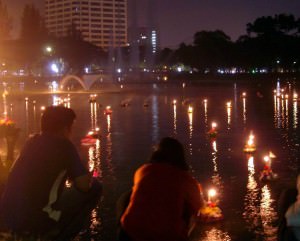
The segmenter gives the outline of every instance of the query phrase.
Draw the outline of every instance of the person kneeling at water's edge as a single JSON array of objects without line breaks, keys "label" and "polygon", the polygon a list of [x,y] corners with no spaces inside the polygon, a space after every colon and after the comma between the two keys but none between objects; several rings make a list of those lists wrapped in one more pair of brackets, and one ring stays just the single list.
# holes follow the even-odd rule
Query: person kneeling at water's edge
[{"label": "person kneeling at water's edge", "polygon": [[150,163],[142,165],[134,174],[134,183],[131,192],[121,197],[118,203],[117,210],[120,219],[120,228],[118,237],[120,241],[128,240],[139,241],[183,241],[187,240],[192,227],[195,219],[199,210],[204,204],[201,194],[201,186],[191,175],[188,170],[188,165],[185,159],[183,145],[175,139],[167,137],[161,140],[157,148],[151,156]]},{"label": "person kneeling at water's edge", "polygon": [[[15,162],[10,172],[6,186],[0,202],[0,214],[3,221],[9,229],[17,235],[21,236],[27,234],[49,240],[58,240],[65,241],[70,240],[89,224],[90,213],[97,205],[102,194],[102,187],[98,180],[94,179],[88,171],[80,157],[75,147],[70,140],[70,136],[72,131],[73,122],[76,116],[73,110],[60,106],[51,106],[46,108],[41,118],[41,133],[35,135],[27,140],[18,158]],[[72,185],[69,189],[64,186],[67,179],[71,181]]]}]

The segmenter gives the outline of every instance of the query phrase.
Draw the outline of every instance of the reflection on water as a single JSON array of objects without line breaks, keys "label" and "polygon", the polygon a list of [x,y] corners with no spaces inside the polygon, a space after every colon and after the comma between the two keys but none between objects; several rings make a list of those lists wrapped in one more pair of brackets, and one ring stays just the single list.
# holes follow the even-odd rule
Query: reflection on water
[{"label": "reflection on water", "polygon": [[204,108],[204,119],[205,125],[207,128],[208,124],[208,112],[207,101],[208,103],[207,99],[205,99],[203,100]]},{"label": "reflection on water", "polygon": [[158,142],[159,128],[159,109],[157,96],[153,95],[155,96],[152,96],[152,104],[151,102],[152,112],[152,143],[156,143]]},{"label": "reflection on water", "polygon": [[106,157],[105,166],[103,166],[107,172],[108,173],[104,173],[108,176],[106,177],[114,178],[114,168],[112,164],[112,144],[111,125],[111,115],[106,115],[107,126],[106,143],[105,149],[106,153],[105,155]]},{"label": "reflection on water", "polygon": [[231,117],[232,105],[230,100],[229,103],[228,101],[226,105],[227,109],[227,129],[230,130],[231,126],[230,128],[231,122]]},{"label": "reflection on water", "polygon": [[189,127],[188,125],[189,129],[189,153],[192,157],[193,153],[192,139],[193,135],[193,108],[191,107],[189,107],[188,113]]},{"label": "reflection on water", "polygon": [[294,100],[293,103],[293,127],[295,130],[298,126],[298,104],[297,100]]},{"label": "reflection on water", "polygon": [[29,105],[28,100],[28,99],[26,96],[25,101],[25,136],[28,136],[29,134],[29,110],[28,103]]},{"label": "reflection on water", "polygon": [[96,130],[97,127],[98,129],[97,120],[98,115],[97,112],[98,114],[97,109],[97,103],[95,102],[91,102],[90,105],[90,112],[91,124],[91,128],[92,130]]},{"label": "reflection on water", "polygon": [[220,198],[222,197],[223,189],[222,179],[219,173],[217,159],[218,157],[217,142],[215,139],[213,142],[212,140],[212,154],[211,152],[212,158],[213,167],[212,184],[219,190],[219,194]]},{"label": "reflection on water", "polygon": [[264,185],[262,189],[262,194],[260,206],[260,211],[264,236],[264,240],[273,241],[277,240],[276,236],[277,232],[277,229],[275,225],[275,222],[277,218],[277,214],[274,210],[273,205],[274,201],[271,197],[271,191],[268,185]]},{"label": "reflection on water", "polygon": [[211,228],[211,229],[205,232],[205,237],[200,241],[231,241],[231,239],[230,235],[226,232],[223,231],[216,228]]},{"label": "reflection on water", "polygon": [[246,124],[247,118],[246,102],[246,97],[243,96],[242,100],[243,102],[243,123]]},{"label": "reflection on water", "polygon": [[[246,161],[240,144],[244,139],[244,133],[249,133],[250,127],[256,129],[251,120],[258,120],[260,127],[259,137],[267,136],[271,133],[275,138],[268,139],[269,143],[258,142],[257,153],[275,143],[276,137],[281,143],[276,153],[279,157],[287,150],[289,155],[282,158],[278,158],[274,164],[282,182],[290,178],[291,172],[286,177],[282,169],[292,166],[299,167],[299,126],[298,122],[299,106],[297,101],[287,99],[276,93],[270,100],[264,97],[264,109],[256,107],[262,103],[247,90],[247,99],[243,97],[240,105],[236,104],[239,86],[215,87],[186,87],[183,94],[180,87],[173,90],[166,90],[158,85],[155,89],[139,91],[127,87],[116,93],[105,93],[99,97],[103,106],[112,105],[113,114],[104,115],[100,105],[96,102],[89,103],[89,94],[72,94],[72,99],[56,95],[29,95],[26,100],[24,96],[12,99],[13,107],[9,114],[13,115],[21,128],[23,137],[39,129],[40,109],[35,107],[45,106],[49,103],[73,107],[77,115],[76,128],[74,132],[78,147],[84,151],[88,161],[89,170],[103,182],[105,194],[102,206],[94,210],[91,215],[92,229],[102,231],[99,240],[106,241],[115,240],[115,204],[117,199],[123,192],[131,187],[133,174],[137,167],[146,161],[152,145],[165,135],[175,136],[184,143],[189,152],[189,160],[193,169],[193,174],[204,184],[208,183],[216,186],[222,196],[222,209],[226,217],[221,225],[202,226],[203,230],[197,240],[218,240],[222,241],[233,240],[252,240],[254,234],[256,240],[275,240],[277,215],[275,211],[276,203],[271,197],[276,197],[278,190],[268,185],[263,186],[256,180],[258,163],[255,163],[256,156],[248,156]],[[100,138],[93,145],[82,147],[78,146],[78,141],[85,135],[87,130],[94,130],[100,128]],[[192,99],[196,112],[187,112],[186,107],[174,104],[170,109],[170,96],[179,99]],[[217,141],[207,138],[208,119],[218,120],[219,125]],[[141,111],[141,104],[146,97],[152,106],[146,111]],[[130,108],[120,108],[121,101],[130,98]],[[234,111],[227,100],[234,99]],[[201,107],[199,116],[197,109]],[[236,227],[232,223],[241,225]],[[238,123],[242,123],[242,129]]]},{"label": "reflection on water", "polygon": [[278,129],[282,139],[282,145],[284,149],[288,150],[289,154],[286,158],[286,162],[288,163],[288,167],[293,170],[297,170],[299,166],[299,150],[300,142],[298,133],[296,133],[299,126],[298,124],[299,112],[298,107],[299,109],[298,103],[299,99],[296,92],[296,88],[291,85],[288,86],[289,93],[284,92],[287,90],[277,88],[277,90],[274,90],[274,123],[276,128]]},{"label": "reflection on water", "polygon": [[255,174],[254,157],[249,155],[248,160],[248,174],[247,193],[244,200],[244,211],[243,216],[247,224],[247,228],[251,231],[258,237],[257,235],[261,235],[260,226],[262,229],[264,240],[276,240],[277,228],[276,229],[277,214],[274,209],[274,201],[271,197],[271,190],[268,185],[264,185],[260,191],[255,178]]},{"label": "reflection on water", "polygon": [[176,137],[177,133],[177,107],[176,103],[173,103],[173,124],[174,134]]},{"label": "reflection on water", "polygon": [[249,157],[248,155],[248,177],[247,188],[247,192],[244,199],[244,209],[243,216],[247,224],[247,227],[250,231],[256,233],[254,234],[259,234],[260,220],[260,211],[258,206],[259,200],[259,189],[257,183],[255,179],[255,173],[254,158],[251,154]]}]

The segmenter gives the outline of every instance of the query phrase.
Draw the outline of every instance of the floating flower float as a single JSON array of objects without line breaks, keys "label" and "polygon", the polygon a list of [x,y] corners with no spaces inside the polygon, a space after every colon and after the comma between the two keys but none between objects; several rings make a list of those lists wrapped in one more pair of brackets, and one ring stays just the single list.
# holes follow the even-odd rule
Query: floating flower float
[{"label": "floating flower float", "polygon": [[97,99],[97,94],[91,94],[89,98],[89,102],[91,103],[95,103],[97,101],[96,97]]},{"label": "floating flower float", "polygon": [[211,128],[208,132],[208,134],[211,139],[215,139],[217,135],[217,129],[216,131],[217,123],[213,122],[212,121]]},{"label": "floating flower float", "polygon": [[207,223],[219,221],[224,219],[224,217],[222,213],[222,211],[218,206],[218,200],[216,199],[217,193],[215,189],[210,189],[208,192],[208,199],[205,206],[199,210],[198,215],[200,221],[203,222]]},{"label": "floating flower float", "polygon": [[9,166],[11,165],[13,160],[14,160],[14,151],[16,142],[18,138],[20,132],[20,128],[17,128],[15,122],[10,119],[6,117],[2,119],[0,119],[0,138],[4,138],[6,142],[7,147],[6,154],[7,165]]},{"label": "floating flower float", "polygon": [[263,182],[269,181],[273,181],[277,179],[278,177],[279,176],[275,173],[273,171],[271,167],[272,162],[271,159],[276,157],[271,151],[266,157],[265,155],[263,159],[265,164],[264,163],[264,167],[260,174],[259,180]]},{"label": "floating flower float", "polygon": [[256,151],[256,147],[254,141],[254,135],[252,134],[250,134],[247,142],[243,150],[246,153],[252,153]]},{"label": "floating flower float", "polygon": [[130,105],[130,101],[128,100],[123,100],[120,105],[122,107],[128,107]]},{"label": "floating flower float", "polygon": [[87,145],[85,146],[92,145],[96,144],[97,140],[99,140],[100,138],[99,130],[98,128],[94,131],[89,131],[87,135],[83,138],[81,140],[81,145]]},{"label": "floating flower float", "polygon": [[0,119],[0,137],[2,138],[13,137],[18,135],[20,130],[21,129],[17,128],[15,122],[6,117],[7,118]]},{"label": "floating flower float", "polygon": [[111,106],[107,106],[104,111],[104,114],[107,115],[111,115],[112,113],[112,111]]}]

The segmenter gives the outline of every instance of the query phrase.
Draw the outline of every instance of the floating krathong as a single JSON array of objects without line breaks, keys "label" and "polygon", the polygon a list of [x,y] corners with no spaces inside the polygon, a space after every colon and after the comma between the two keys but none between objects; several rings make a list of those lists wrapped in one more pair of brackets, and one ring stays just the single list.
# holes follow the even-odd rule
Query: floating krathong
[{"label": "floating krathong", "polygon": [[246,153],[252,153],[256,151],[256,147],[254,141],[254,135],[250,134],[249,138],[243,150]]},{"label": "floating krathong", "polygon": [[217,193],[215,189],[210,189],[208,192],[208,200],[205,206],[199,210],[198,215],[200,221],[203,222],[207,223],[214,222],[218,221],[223,220],[224,216],[223,217],[222,210],[216,205],[218,204],[218,200],[216,198]]},{"label": "floating krathong", "polygon": [[128,107],[130,105],[130,101],[129,100],[125,100],[121,102],[120,106],[123,107]]},{"label": "floating krathong", "polygon": [[271,159],[276,157],[271,151],[266,157],[265,155],[263,159],[265,164],[263,169],[260,174],[259,180],[264,182],[267,181],[273,181],[277,179],[278,177],[279,176],[275,173],[273,171],[271,167],[272,162]]},{"label": "floating krathong", "polygon": [[111,106],[107,106],[105,110],[104,109],[104,114],[107,115],[113,114],[112,113],[112,111]]},{"label": "floating krathong", "polygon": [[90,103],[95,103],[96,102],[97,94],[91,94],[89,100]]},{"label": "floating krathong", "polygon": [[81,140],[81,145],[92,145],[96,144],[97,140],[101,139],[100,138],[100,135],[98,127],[97,129],[93,131],[89,131],[87,135],[83,138]]},{"label": "floating krathong", "polygon": [[217,124],[214,122],[212,122],[211,128],[208,132],[209,137],[213,139],[216,138],[217,134],[217,129],[216,131]]}]

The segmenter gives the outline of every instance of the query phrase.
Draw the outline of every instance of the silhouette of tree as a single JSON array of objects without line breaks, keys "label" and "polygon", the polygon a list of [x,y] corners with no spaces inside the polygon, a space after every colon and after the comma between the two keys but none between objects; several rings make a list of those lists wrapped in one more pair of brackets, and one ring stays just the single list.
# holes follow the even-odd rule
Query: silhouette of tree
[{"label": "silhouette of tree", "polygon": [[294,16],[293,15],[279,14],[280,15],[276,15],[275,18],[277,23],[278,31],[280,31],[285,34],[288,34],[292,32],[292,33],[296,33],[297,32],[298,24]]},{"label": "silhouette of tree", "polygon": [[195,48],[193,54],[197,56],[197,59],[193,61],[197,64],[197,68],[204,69],[208,68],[213,69],[221,65],[231,65],[231,56],[233,53],[233,44],[231,41],[230,37],[220,30],[214,31],[202,31],[195,33],[194,38],[194,44]]},{"label": "silhouette of tree", "polygon": [[7,7],[3,2],[2,4],[2,0],[0,0],[0,40],[10,39],[9,38],[10,36],[10,32],[12,28],[12,20],[9,16],[7,9]]},{"label": "silhouette of tree", "polygon": [[47,33],[43,19],[40,14],[38,9],[36,8],[34,4],[26,4],[24,7],[21,22],[21,29],[20,38],[23,40],[31,41],[35,42],[44,38],[47,37]]}]

